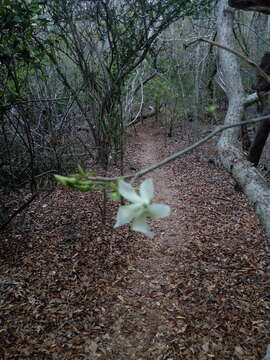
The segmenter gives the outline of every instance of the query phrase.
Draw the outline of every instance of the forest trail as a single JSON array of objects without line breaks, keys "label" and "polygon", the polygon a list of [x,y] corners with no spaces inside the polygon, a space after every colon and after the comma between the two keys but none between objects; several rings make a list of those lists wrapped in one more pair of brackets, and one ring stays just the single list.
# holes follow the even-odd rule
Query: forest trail
[{"label": "forest trail", "polygon": [[[108,221],[103,225],[98,208],[102,200],[99,192],[78,192],[58,186],[52,193],[40,198],[32,204],[23,232],[17,229],[1,235],[0,261],[1,269],[0,275],[1,311],[0,358],[7,360],[22,359],[47,360],[215,360],[262,360],[270,340],[269,296],[270,278],[270,256],[266,238],[253,209],[242,193],[234,191],[234,182],[226,172],[208,163],[208,158],[214,156],[214,141],[149,174],[146,178],[153,178],[155,189],[155,202],[169,204],[172,210],[172,216],[150,223],[155,236],[152,240],[130,230],[129,225],[113,229],[118,204],[109,202],[108,207]],[[139,170],[187,146],[187,138],[179,132],[169,139],[165,130],[153,121],[136,126],[137,132],[131,129],[128,136],[125,169],[127,174],[133,169]]]},{"label": "forest trail", "polygon": [[[122,314],[116,322],[117,330],[112,337],[111,348],[118,357],[115,354],[115,359],[158,359],[160,355],[171,351],[166,344],[162,342],[162,337],[168,332],[173,325],[170,312],[179,311],[179,316],[177,321],[181,323],[181,329],[185,326],[183,320],[185,315],[178,309],[178,294],[174,299],[171,295],[168,301],[168,295],[176,287],[174,279],[176,275],[174,254],[180,251],[189,238],[185,224],[183,207],[177,207],[182,189],[177,188],[172,166],[168,165],[154,171],[147,177],[153,179],[155,190],[155,197],[153,202],[166,204],[170,205],[172,213],[170,217],[151,223],[151,227],[155,234],[153,239],[138,236],[138,245],[139,251],[134,261],[130,263],[129,270],[126,280],[128,284],[127,288],[119,287],[119,294],[120,304],[116,304],[116,309],[112,308],[112,312]],[[137,169],[146,168],[160,161],[164,155],[164,136],[160,133],[160,129],[156,129],[151,125],[146,128],[140,129],[135,139],[136,143],[133,154]]]},{"label": "forest trail", "polygon": [[[107,349],[110,359],[163,360],[192,359],[202,359],[217,358],[213,355],[212,350],[220,351],[219,345],[210,345],[209,334],[213,319],[207,319],[209,299],[216,296],[212,294],[215,286],[212,282],[212,276],[220,276],[218,262],[208,264],[207,256],[219,249],[226,233],[230,231],[228,225],[234,219],[234,230],[231,230],[231,239],[238,235],[239,222],[245,222],[238,210],[234,211],[238,201],[243,203],[243,216],[248,206],[243,196],[233,190],[233,182],[225,171],[206,165],[204,149],[198,154],[189,154],[179,161],[157,169],[146,177],[153,179],[155,190],[154,202],[171,205],[172,216],[150,224],[155,233],[153,240],[137,234],[136,255],[130,261],[124,284],[121,280],[117,292],[118,302],[114,304],[110,310],[115,320]],[[132,134],[128,140],[130,149],[129,156],[131,167],[138,169],[146,168],[167,156],[178,147],[186,147],[187,138],[169,140],[166,136],[166,130],[156,126],[155,122],[137,127],[137,134]],[[194,254],[197,259],[203,257],[202,263],[196,268],[196,261],[192,264]],[[258,232],[258,222],[253,218],[247,227],[255,226]],[[196,300],[202,305],[203,311],[196,308]],[[202,245],[208,242],[204,251]],[[198,287],[198,291],[194,291],[193,286]],[[194,339],[198,343],[193,347]],[[222,297],[222,291],[218,294]]]}]

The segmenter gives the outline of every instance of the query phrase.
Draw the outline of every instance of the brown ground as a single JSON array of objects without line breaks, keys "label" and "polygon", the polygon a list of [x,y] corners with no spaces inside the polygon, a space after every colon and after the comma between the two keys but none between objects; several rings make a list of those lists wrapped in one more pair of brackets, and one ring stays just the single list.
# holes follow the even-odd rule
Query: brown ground
[{"label": "brown ground", "polygon": [[[100,197],[94,193],[80,193],[58,188],[54,193],[34,203],[29,216],[28,225],[24,232],[15,231],[2,235],[0,289],[0,331],[0,359],[69,359],[134,360],[245,359],[262,359],[270,339],[270,259],[265,237],[253,210],[242,194],[234,190],[234,182],[225,172],[208,163],[208,157],[213,155],[212,144],[206,146],[150,174],[154,181],[156,192],[155,202],[168,203],[172,209],[172,216],[152,224],[156,237],[151,240],[129,230],[128,226],[116,230],[112,228],[116,211],[114,204],[109,206],[109,221],[105,226],[101,223],[98,208]],[[141,169],[186,145],[186,138],[178,135],[170,139],[166,138],[163,130],[150,123],[139,127],[137,135],[131,131],[127,157],[127,173],[132,168]]]}]

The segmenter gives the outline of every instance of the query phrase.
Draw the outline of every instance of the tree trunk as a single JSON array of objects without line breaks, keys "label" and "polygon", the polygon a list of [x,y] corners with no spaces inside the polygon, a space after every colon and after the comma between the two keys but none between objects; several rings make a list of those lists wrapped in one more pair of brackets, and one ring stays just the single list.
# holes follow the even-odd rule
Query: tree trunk
[{"label": "tree trunk", "polygon": [[[221,161],[226,170],[230,172],[234,178],[243,190],[250,202],[254,204],[256,212],[264,226],[269,239],[270,239],[270,192],[268,187],[264,180],[259,173],[246,158],[240,147],[239,138],[240,129],[236,127],[224,131],[221,136],[218,143],[218,150]],[[220,66],[222,73],[226,74],[224,79],[226,87],[226,94],[229,102],[228,109],[225,119],[225,124],[230,125],[241,121],[243,115],[245,100],[244,92],[240,75],[240,71],[238,61],[234,55],[221,49],[219,51]],[[233,48],[234,44],[233,26],[234,12],[228,5],[228,0],[219,0],[218,5],[218,19],[217,24],[218,38],[218,42],[228,47]]]},{"label": "tree trunk", "polygon": [[229,5],[235,8],[240,9],[252,11],[258,11],[266,14],[270,14],[270,7],[269,0],[229,0]]},{"label": "tree trunk", "polygon": [[199,132],[199,127],[202,119],[201,117],[202,111],[201,107],[202,103],[201,98],[201,87],[202,73],[203,67],[202,60],[203,56],[202,55],[202,51],[204,43],[200,42],[196,44],[195,55],[195,62],[194,79],[193,102],[193,114],[192,121],[190,124],[190,132],[194,137],[196,139],[198,138]]},{"label": "tree trunk", "polygon": [[266,119],[261,122],[256,134],[254,141],[250,149],[248,157],[248,160],[256,166],[258,165],[263,149],[268,137],[270,130],[270,119]]},{"label": "tree trunk", "polygon": [[[204,110],[203,112],[205,93],[205,86],[203,82],[205,74],[205,69],[207,65],[207,54],[209,51],[209,45],[203,42],[196,43],[194,58],[194,78],[193,101],[193,105],[192,120],[189,125],[190,134],[193,138],[198,139],[200,132],[200,128],[203,118]],[[197,24],[196,24],[199,28],[205,26],[205,20],[199,20]]]}]

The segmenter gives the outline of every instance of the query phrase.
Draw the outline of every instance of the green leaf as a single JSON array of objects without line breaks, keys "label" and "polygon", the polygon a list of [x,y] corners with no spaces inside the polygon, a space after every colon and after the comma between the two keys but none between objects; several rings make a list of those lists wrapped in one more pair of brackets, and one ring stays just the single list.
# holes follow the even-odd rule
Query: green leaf
[{"label": "green leaf", "polygon": [[82,178],[83,176],[84,178],[87,177],[87,174],[82,167],[81,167],[78,163],[77,168]]},{"label": "green leaf", "polygon": [[62,176],[60,175],[56,175],[55,173],[54,177],[57,181],[66,186],[68,185],[67,181],[67,177]]},{"label": "green leaf", "polygon": [[210,105],[205,107],[205,111],[211,116],[215,113],[216,107],[215,105]]},{"label": "green leaf", "polygon": [[78,179],[73,177],[69,177],[58,175],[54,175],[55,179],[62,184],[66,186],[71,186],[75,184],[78,184],[79,182],[79,180]]},{"label": "green leaf", "polygon": [[96,190],[88,185],[86,185],[82,183],[80,184],[74,184],[72,187],[77,190],[84,191],[91,191]]}]

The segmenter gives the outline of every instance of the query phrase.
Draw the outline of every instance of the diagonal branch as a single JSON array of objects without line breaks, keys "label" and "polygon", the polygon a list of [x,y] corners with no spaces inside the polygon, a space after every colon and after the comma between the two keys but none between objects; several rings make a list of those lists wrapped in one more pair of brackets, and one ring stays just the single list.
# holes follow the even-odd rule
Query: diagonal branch
[{"label": "diagonal branch", "polygon": [[[220,126],[213,130],[210,134],[184,149],[169,156],[157,163],[148,168],[140,170],[140,171],[134,174],[128,174],[120,177],[124,179],[129,179],[134,178],[136,179],[145,175],[151,172],[156,169],[161,167],[165,165],[179,157],[195,149],[212,138],[217,134],[231,128],[237,127],[248,124],[256,123],[269,118],[269,114],[258,118],[252,119],[246,121]],[[96,181],[113,182],[119,180],[119,177],[93,177],[89,176],[87,179],[92,181]]]},{"label": "diagonal branch", "polygon": [[270,83],[270,77],[254,62],[245,56],[238,52],[226,46],[221,44],[214,41],[203,38],[198,38],[196,39],[191,41],[185,44],[184,45],[184,49],[185,49],[190,46],[197,42],[205,42],[210,44],[213,46],[215,46],[225,50],[237,56],[247,63],[249,65],[255,68],[262,77],[269,83]]}]

